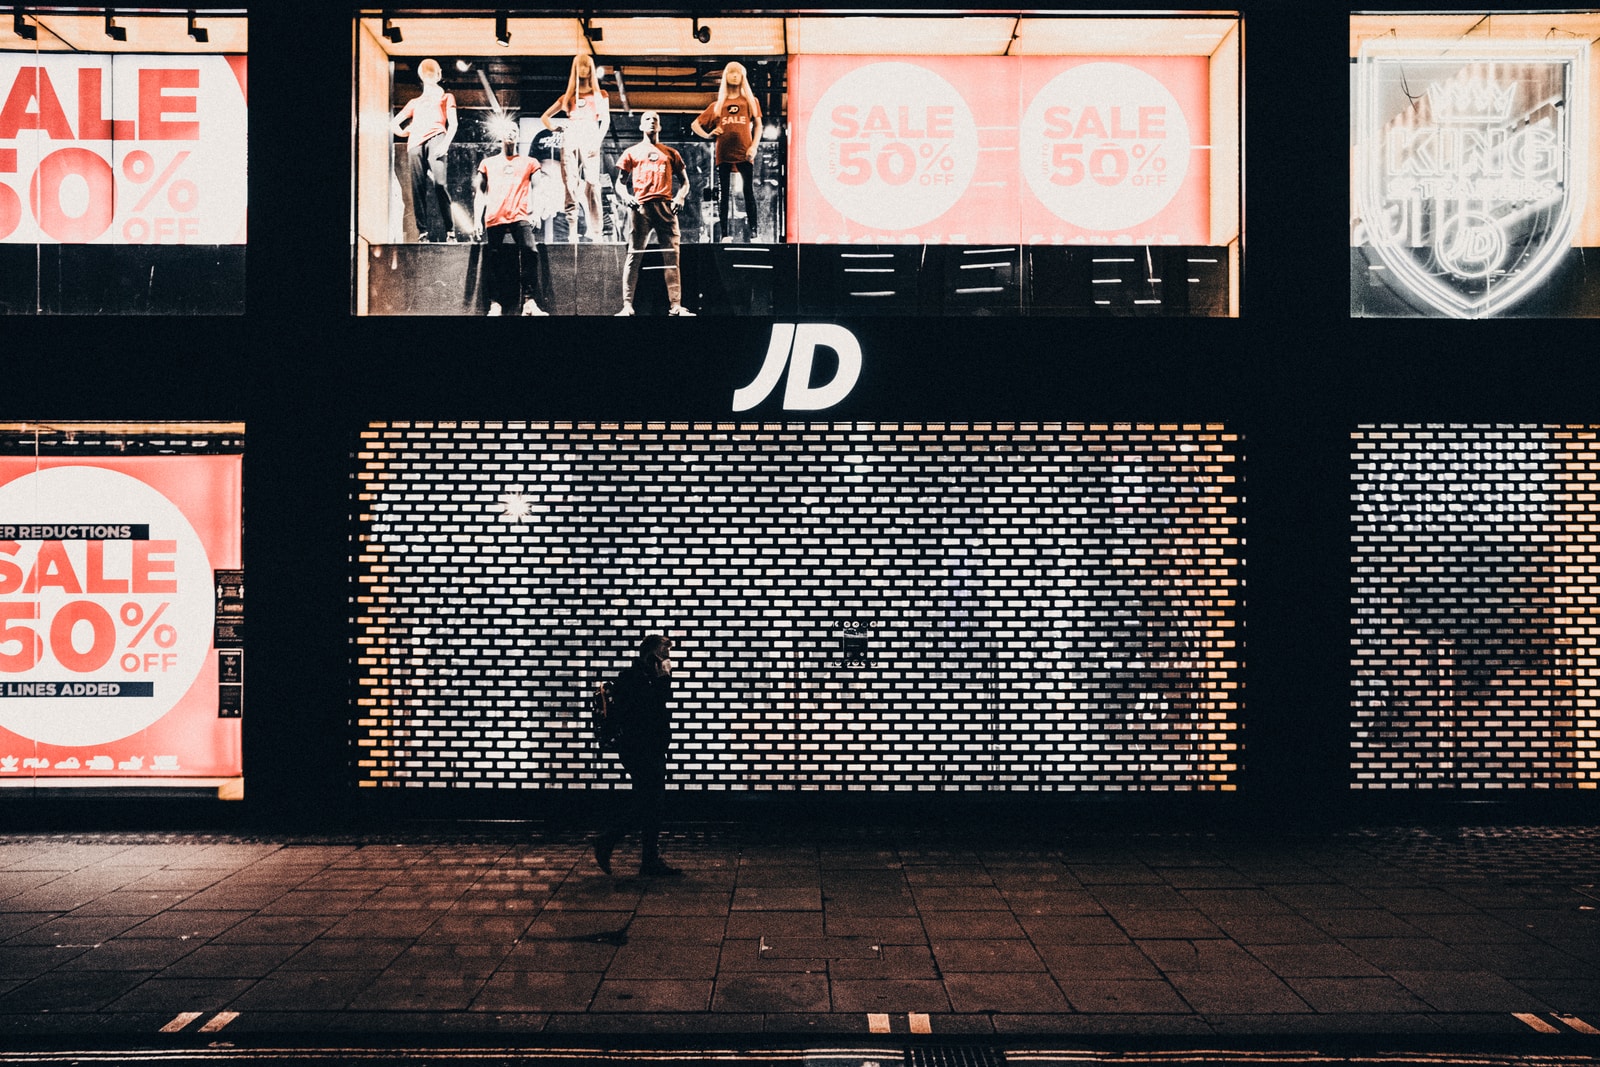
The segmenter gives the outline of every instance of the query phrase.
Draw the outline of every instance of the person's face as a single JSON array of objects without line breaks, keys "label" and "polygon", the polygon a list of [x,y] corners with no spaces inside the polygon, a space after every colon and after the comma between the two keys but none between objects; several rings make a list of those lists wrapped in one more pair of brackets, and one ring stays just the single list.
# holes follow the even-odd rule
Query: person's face
[{"label": "person's face", "polygon": [[501,145],[503,153],[508,156],[515,155],[518,141],[517,133],[514,130],[503,135],[501,141]]},{"label": "person's face", "polygon": [[660,119],[654,112],[647,112],[640,119],[641,132],[646,137],[654,140],[660,130]]},{"label": "person's face", "polygon": [[672,668],[670,657],[671,649],[669,645],[655,650],[649,657],[650,667],[654,677],[666,677],[670,675]]},{"label": "person's face", "polygon": [[592,62],[586,59],[580,61],[577,67],[577,79],[581,84],[588,85],[593,80],[593,67]]},{"label": "person's face", "polygon": [[731,88],[737,89],[742,83],[743,79],[743,75],[741,71],[736,68],[731,68],[725,71],[725,83]]}]

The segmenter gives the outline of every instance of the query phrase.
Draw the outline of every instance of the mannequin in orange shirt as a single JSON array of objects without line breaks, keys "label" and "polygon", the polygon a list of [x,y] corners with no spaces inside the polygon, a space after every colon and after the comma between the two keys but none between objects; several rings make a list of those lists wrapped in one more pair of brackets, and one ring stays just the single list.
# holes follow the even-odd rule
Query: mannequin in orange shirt
[{"label": "mannequin in orange shirt", "polygon": [[761,109],[749,87],[745,67],[737,62],[730,62],[725,66],[716,100],[695,119],[690,128],[698,137],[714,139],[720,237],[723,242],[730,241],[730,190],[732,174],[736,169],[741,176],[749,236],[753,239],[757,233],[758,222],[753,179],[753,164],[762,129]]},{"label": "mannequin in orange shirt", "polygon": [[423,92],[408,102],[391,122],[392,133],[407,138],[408,167],[411,181],[413,216],[422,241],[455,240],[453,209],[446,184],[448,152],[458,127],[455,97],[440,87],[442,72],[436,60],[429,58],[421,61],[416,71],[423,84]]}]

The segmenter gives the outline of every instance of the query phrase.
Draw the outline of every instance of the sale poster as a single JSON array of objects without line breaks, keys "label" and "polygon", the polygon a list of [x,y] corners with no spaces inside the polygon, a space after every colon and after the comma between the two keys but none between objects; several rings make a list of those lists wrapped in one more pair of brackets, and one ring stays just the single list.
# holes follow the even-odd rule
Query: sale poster
[{"label": "sale poster", "polygon": [[0,57],[0,241],[12,243],[244,245],[247,205],[247,85],[245,56],[2,53]]},{"label": "sale poster", "polygon": [[0,457],[0,778],[167,778],[241,775],[240,718],[219,715],[224,670],[215,645],[219,574],[241,568],[241,456],[235,455],[129,457]]},{"label": "sale poster", "polygon": [[805,243],[1208,244],[1210,187],[1208,60],[1204,57],[877,57],[806,55],[790,61],[790,96],[794,127],[790,165],[791,240]]}]

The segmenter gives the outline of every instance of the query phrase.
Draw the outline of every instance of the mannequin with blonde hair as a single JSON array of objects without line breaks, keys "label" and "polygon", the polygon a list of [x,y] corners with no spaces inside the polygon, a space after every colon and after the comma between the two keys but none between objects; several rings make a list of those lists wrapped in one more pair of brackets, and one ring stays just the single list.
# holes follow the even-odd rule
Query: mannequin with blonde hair
[{"label": "mannequin with blonde hair", "polygon": [[453,209],[446,184],[448,152],[458,127],[455,97],[441,88],[442,69],[436,60],[427,57],[418,64],[417,74],[423,85],[422,93],[408,102],[390,123],[392,132],[407,139],[408,167],[412,192],[412,210],[421,241],[455,240]]},{"label": "mannequin with blonde hair", "polygon": [[563,111],[567,117],[561,125],[560,169],[566,192],[564,209],[568,219],[569,242],[578,241],[578,206],[581,200],[590,241],[598,241],[604,236],[604,220],[601,210],[600,174],[601,147],[610,125],[609,98],[599,85],[593,58],[582,52],[574,57],[566,90],[540,117],[545,129],[557,129],[551,118]]},{"label": "mannequin with blonde hair", "polygon": [[758,225],[753,178],[753,164],[762,129],[761,109],[749,87],[746,70],[741,63],[734,61],[726,65],[719,83],[717,98],[691,123],[691,130],[699,137],[715,140],[715,158],[718,192],[718,214],[721,240],[730,241],[730,189],[732,173],[736,168],[741,178],[749,235],[754,238]]}]

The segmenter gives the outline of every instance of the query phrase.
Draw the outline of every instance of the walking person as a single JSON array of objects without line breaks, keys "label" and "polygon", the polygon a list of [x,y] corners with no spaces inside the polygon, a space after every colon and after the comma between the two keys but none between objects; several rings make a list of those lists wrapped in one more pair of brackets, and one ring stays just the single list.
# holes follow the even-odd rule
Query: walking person
[{"label": "walking person", "polygon": [[631,832],[638,833],[641,847],[641,876],[669,877],[682,875],[682,871],[663,862],[657,847],[665,797],[667,753],[671,743],[671,640],[664,635],[652,634],[643,638],[637,659],[621,672],[613,684],[607,714],[616,735],[615,746],[633,789],[627,810],[616,824],[600,833],[593,842],[594,857],[601,870],[610,875],[613,850]]},{"label": "walking person", "polygon": [[719,86],[717,98],[691,124],[691,131],[703,138],[715,140],[715,158],[720,238],[723,242],[732,241],[730,209],[731,179],[736,169],[742,182],[748,239],[753,241],[757,235],[758,222],[753,174],[753,164],[762,129],[761,109],[748,85],[746,69],[738,61],[726,64]]},{"label": "walking person", "polygon": [[[686,168],[679,152],[659,141],[661,119],[655,111],[645,111],[640,116],[641,140],[625,151],[617,161],[616,190],[621,201],[630,209],[632,216],[623,280],[623,305],[617,316],[635,315],[633,303],[650,234],[654,233],[665,265],[665,279],[670,305],[668,315],[691,317],[694,313],[682,306],[679,261],[680,232],[677,215],[689,193]],[[679,183],[674,194],[674,178]]]}]

